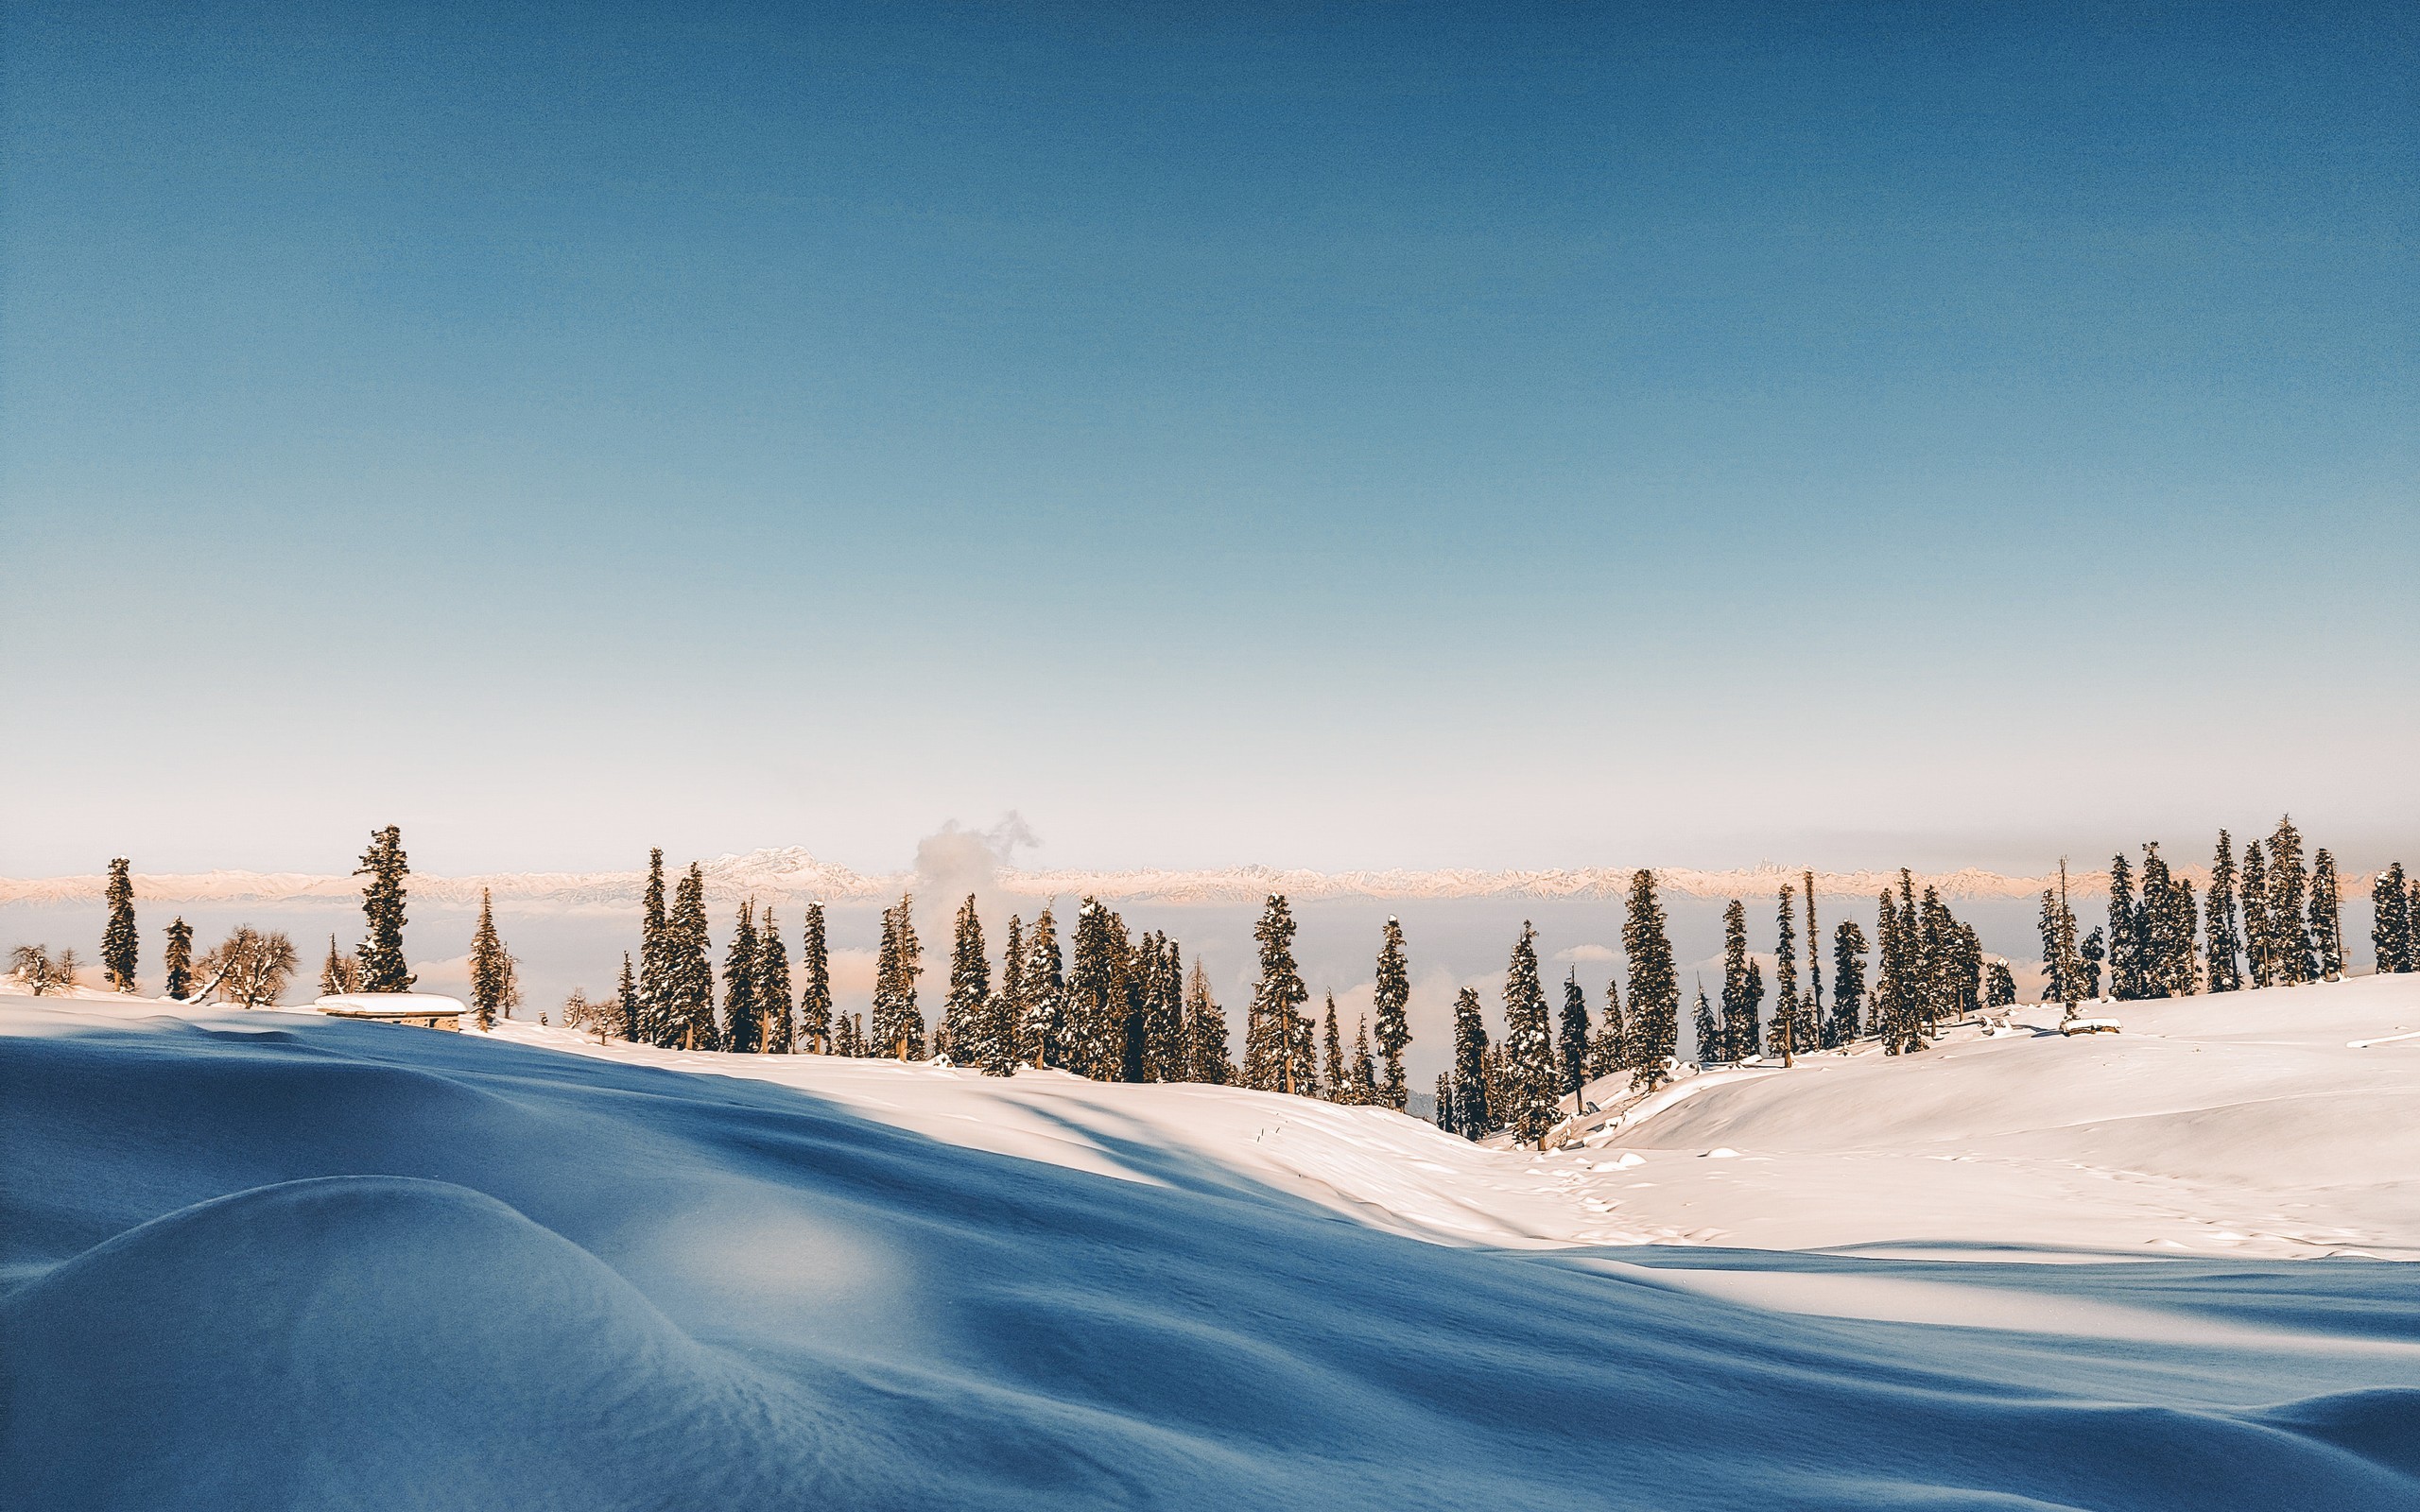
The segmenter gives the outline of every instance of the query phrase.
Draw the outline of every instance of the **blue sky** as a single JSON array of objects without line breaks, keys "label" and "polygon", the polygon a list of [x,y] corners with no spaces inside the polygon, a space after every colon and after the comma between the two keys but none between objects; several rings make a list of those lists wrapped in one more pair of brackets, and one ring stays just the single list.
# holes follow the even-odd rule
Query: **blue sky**
[{"label": "blue sky", "polygon": [[9,11],[0,190],[0,499],[13,564],[1,606],[1,873],[86,870],[122,850],[149,867],[335,867],[392,820],[430,869],[582,867],[784,843],[888,869],[942,822],[1024,814],[1052,864],[2041,864],[2149,838],[2263,828],[2285,807],[2355,862],[2420,849],[2411,801],[2420,415],[2420,26],[2393,7],[768,7],[19,6]]}]

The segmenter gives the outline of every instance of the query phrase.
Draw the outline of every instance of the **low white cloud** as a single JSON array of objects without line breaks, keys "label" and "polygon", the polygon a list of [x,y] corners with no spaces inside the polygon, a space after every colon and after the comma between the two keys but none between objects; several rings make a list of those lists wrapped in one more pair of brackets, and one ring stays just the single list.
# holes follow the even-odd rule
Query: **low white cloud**
[{"label": "low white cloud", "polygon": [[1616,953],[1607,946],[1592,943],[1583,943],[1554,953],[1552,959],[1559,963],[1609,962],[1616,959]]}]

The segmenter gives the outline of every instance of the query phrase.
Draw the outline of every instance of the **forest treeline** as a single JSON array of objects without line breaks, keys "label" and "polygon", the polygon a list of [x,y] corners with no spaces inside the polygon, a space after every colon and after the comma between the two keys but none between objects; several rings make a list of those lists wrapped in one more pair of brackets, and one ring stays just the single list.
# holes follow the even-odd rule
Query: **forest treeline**
[{"label": "forest treeline", "polygon": [[[1411,957],[1400,920],[1388,918],[1375,943],[1373,1007],[1345,1033],[1332,990],[1317,1015],[1293,953],[1297,924],[1285,895],[1270,894],[1253,929],[1258,966],[1243,1013],[1241,1062],[1233,1057],[1228,1011],[1178,939],[1135,928],[1095,897],[1082,898],[1065,926],[1052,907],[1009,917],[994,954],[973,895],[958,908],[937,1000],[930,991],[910,894],[883,912],[870,1010],[845,1014],[835,1005],[823,904],[804,908],[795,957],[777,912],[742,902],[717,961],[698,863],[669,884],[661,850],[649,853],[636,954],[625,954],[610,995],[571,994],[562,1022],[596,1036],[676,1050],[946,1060],[993,1074],[1052,1068],[1100,1080],[1225,1084],[1404,1110]],[[1683,992],[1653,872],[1634,872],[1623,905],[1622,965],[1593,1005],[1573,971],[1550,1004],[1529,923],[1511,949],[1495,1035],[1477,988],[1460,988],[1452,1010],[1450,1065],[1435,1081],[1436,1121],[1472,1139],[1506,1129],[1532,1141],[1582,1106],[1591,1086],[1647,1091],[1681,1069],[1683,1014],[1695,1061],[1705,1066],[1875,1044],[1891,1056],[1923,1050],[1948,1022],[2016,1001],[2014,974],[1937,893],[1905,870],[1875,899],[1872,934],[1854,917],[1824,926],[1811,871],[1777,889],[1769,951],[1752,949],[1746,901],[1726,904],[1720,981]],[[2336,860],[2282,817],[2271,834],[2236,849],[2220,831],[2205,892],[2170,869],[2155,842],[2112,859],[2104,920],[2083,930],[2062,879],[2039,902],[2046,1002],[2133,1001],[2333,979],[2345,970]],[[408,864],[396,826],[374,832],[362,857],[364,936],[349,952],[330,938],[320,992],[407,992],[415,983],[404,954]],[[285,935],[243,925],[198,955],[191,927],[177,917],[164,932],[164,996],[263,1006],[278,1003],[297,966]],[[2379,972],[2420,971],[2420,882],[2397,861],[2373,879],[2371,941]],[[482,1028],[521,1005],[516,969],[484,893],[470,952],[470,1008]],[[99,966],[110,987],[133,993],[141,949],[128,860],[111,862]],[[76,954],[20,945],[11,959],[18,980],[39,995],[76,985]]]}]

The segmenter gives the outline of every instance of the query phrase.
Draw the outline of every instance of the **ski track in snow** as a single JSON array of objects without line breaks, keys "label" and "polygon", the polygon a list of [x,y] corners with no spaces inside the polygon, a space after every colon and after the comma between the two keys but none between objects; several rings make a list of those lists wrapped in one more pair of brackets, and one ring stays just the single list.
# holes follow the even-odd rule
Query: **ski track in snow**
[{"label": "ski track in snow", "polygon": [[1399,1115],[1229,1089],[1100,1086],[1055,1073],[995,1079],[927,1065],[653,1052],[514,1022],[486,1036],[110,998],[0,999],[0,1485],[36,1507],[852,1506],[2420,1507],[2420,978],[2400,978],[2118,1006],[2120,1036],[1952,1036],[1920,1057],[1825,1056],[1681,1089],[1589,1146],[1547,1155],[1477,1147]]}]

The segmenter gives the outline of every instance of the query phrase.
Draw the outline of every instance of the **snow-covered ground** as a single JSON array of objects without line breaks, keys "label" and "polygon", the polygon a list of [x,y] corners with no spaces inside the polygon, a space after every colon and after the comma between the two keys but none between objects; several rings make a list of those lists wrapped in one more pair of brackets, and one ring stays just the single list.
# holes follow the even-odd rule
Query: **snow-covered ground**
[{"label": "snow-covered ground", "polygon": [[1577,1151],[1483,1150],[1397,1115],[1215,1088],[1100,1086],[1052,1074],[996,1080],[931,1066],[654,1053],[527,1025],[458,1035],[287,1013],[182,1012],[141,999],[0,1000],[0,1481],[24,1506],[910,1506],[2420,1507],[2420,979],[2405,977],[2120,1007],[2120,1036],[1959,1033],[1921,1057],[1826,1057],[1710,1081]]}]

